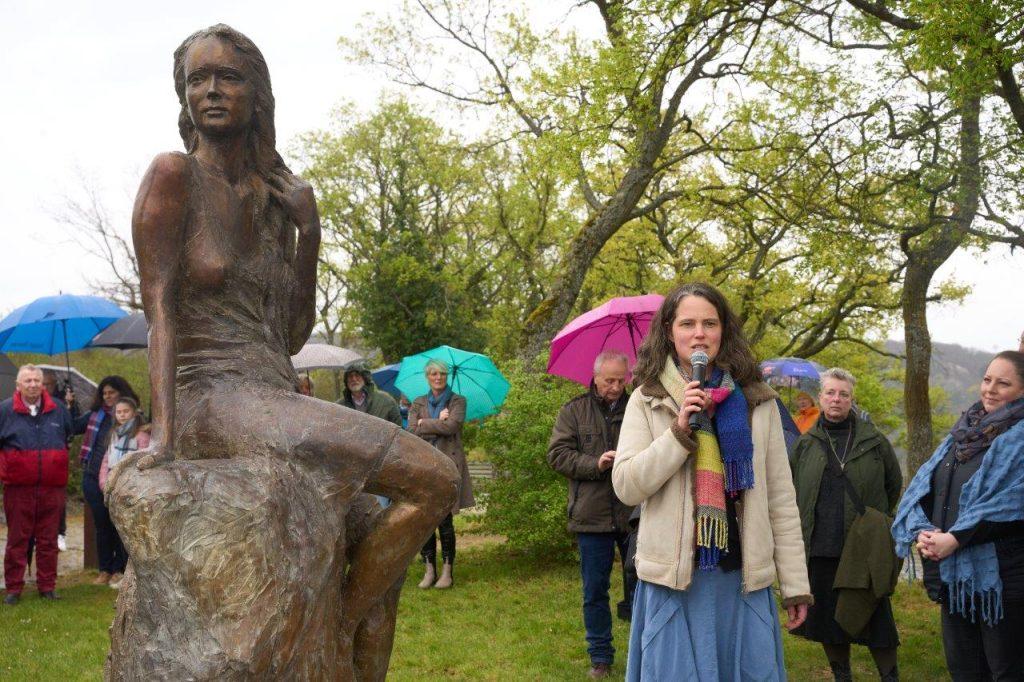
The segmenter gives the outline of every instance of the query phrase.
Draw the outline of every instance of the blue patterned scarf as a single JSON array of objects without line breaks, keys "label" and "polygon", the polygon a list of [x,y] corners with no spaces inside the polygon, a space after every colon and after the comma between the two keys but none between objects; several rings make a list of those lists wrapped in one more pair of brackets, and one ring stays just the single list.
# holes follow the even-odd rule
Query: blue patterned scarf
[{"label": "blue patterned scarf", "polygon": [[[964,485],[961,492],[958,519],[948,531],[970,529],[982,521],[1005,522],[1024,520],[1024,420],[993,440],[979,468]],[[940,575],[949,592],[949,610],[975,621],[978,609],[984,622],[991,626],[1003,617],[1002,590],[998,561],[994,544],[988,543],[958,548],[952,555],[939,562]],[[932,474],[954,444],[954,438],[950,434],[939,446],[928,461],[920,467],[905,492],[898,508],[892,531],[899,557],[907,557],[920,531],[933,529],[934,525],[922,509],[921,502],[931,491]]]},{"label": "blue patterned scarf", "polygon": [[453,393],[450,387],[446,387],[444,392],[436,396],[431,390],[427,395],[427,401],[430,418],[434,419],[438,419],[441,411],[445,408]]},{"label": "blue patterned scarf", "polygon": [[1024,398],[1019,398],[990,413],[986,413],[981,402],[976,403],[963,413],[951,432],[954,442],[955,457],[961,462],[967,461],[973,457],[984,453],[990,446],[992,441],[1024,418]]},{"label": "blue patterned scarf", "polygon": [[[748,406],[744,393],[739,386],[731,386],[733,380],[729,374],[715,368],[712,373],[710,393],[716,405],[713,415],[715,433],[721,451],[725,472],[725,491],[735,496],[739,491],[754,488],[753,460],[753,445]],[[726,393],[727,397],[719,403],[716,392]]]}]

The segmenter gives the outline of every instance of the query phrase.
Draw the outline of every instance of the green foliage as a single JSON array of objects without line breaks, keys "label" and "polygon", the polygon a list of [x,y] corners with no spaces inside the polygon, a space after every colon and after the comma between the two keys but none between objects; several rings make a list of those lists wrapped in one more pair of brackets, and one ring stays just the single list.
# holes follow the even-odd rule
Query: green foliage
[{"label": "green foliage", "polygon": [[551,469],[546,460],[547,447],[558,411],[566,401],[582,392],[581,386],[559,378],[525,371],[517,362],[503,369],[512,386],[501,414],[485,421],[477,441],[487,452],[496,472],[496,478],[490,484],[485,526],[489,531],[507,536],[511,547],[541,554],[567,554],[571,548],[571,538],[566,529],[566,480]]},{"label": "green foliage", "polygon": [[938,443],[949,434],[960,415],[952,409],[948,393],[940,386],[932,384],[929,389],[929,399],[932,406],[932,423],[933,443]]},{"label": "green foliage", "polygon": [[301,142],[306,174],[316,191],[325,232],[323,257],[348,284],[347,302],[366,342],[380,348],[387,363],[442,343],[479,351],[486,341],[479,320],[483,305],[481,285],[488,275],[486,243],[474,243],[478,222],[476,215],[481,181],[476,162],[463,143],[402,99],[383,100],[376,111],[363,119],[354,119],[350,110],[338,112],[339,131],[310,134]]},{"label": "green foliage", "polygon": [[386,249],[374,263],[361,264],[350,271],[352,300],[356,302],[361,327],[367,340],[380,349],[386,362],[395,362],[406,356],[443,344],[470,350],[479,350],[483,348],[484,334],[477,326],[481,303],[457,281],[453,280],[425,249],[416,252]]}]

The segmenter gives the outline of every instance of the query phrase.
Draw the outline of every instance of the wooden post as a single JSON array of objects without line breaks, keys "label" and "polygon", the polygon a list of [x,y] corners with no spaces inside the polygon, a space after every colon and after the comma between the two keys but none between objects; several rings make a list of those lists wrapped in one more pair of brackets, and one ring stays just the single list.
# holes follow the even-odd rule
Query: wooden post
[{"label": "wooden post", "polygon": [[83,506],[83,567],[86,569],[98,569],[98,559],[96,550],[95,529],[95,524],[90,505],[86,502]]}]

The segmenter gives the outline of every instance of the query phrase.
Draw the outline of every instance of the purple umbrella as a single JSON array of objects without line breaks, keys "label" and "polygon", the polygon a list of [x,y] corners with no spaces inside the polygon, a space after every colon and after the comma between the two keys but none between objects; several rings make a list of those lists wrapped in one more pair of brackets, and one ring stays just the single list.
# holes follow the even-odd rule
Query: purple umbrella
[{"label": "purple umbrella", "polygon": [[547,372],[589,386],[593,373],[593,363],[598,354],[605,350],[617,350],[625,353],[634,364],[637,350],[649,329],[651,321],[664,300],[663,296],[655,294],[641,296],[614,298],[600,306],[579,316],[567,324],[552,340]]}]

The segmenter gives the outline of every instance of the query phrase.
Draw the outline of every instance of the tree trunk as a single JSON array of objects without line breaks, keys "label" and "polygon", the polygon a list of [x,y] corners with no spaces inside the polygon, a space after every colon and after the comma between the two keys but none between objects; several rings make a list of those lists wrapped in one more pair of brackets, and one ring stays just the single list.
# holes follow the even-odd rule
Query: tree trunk
[{"label": "tree trunk", "polygon": [[546,346],[567,321],[592,263],[608,240],[627,222],[653,177],[653,167],[667,140],[667,132],[663,135],[660,130],[652,133],[645,152],[624,177],[617,191],[599,212],[586,222],[570,245],[563,260],[562,271],[546,298],[541,301],[529,315],[524,327],[520,358],[530,366],[534,364]]},{"label": "tree trunk", "polygon": [[930,378],[931,343],[926,314],[928,289],[935,270],[919,265],[910,265],[907,270],[902,295],[902,307],[905,338],[906,361],[904,383],[904,408],[907,427],[907,472],[910,477],[930,455],[934,446],[931,409],[929,394]]},{"label": "tree trunk", "polygon": [[906,354],[906,372],[904,388],[904,401],[908,438],[907,473],[910,477],[932,453],[935,444],[929,395],[931,344],[926,315],[929,286],[935,273],[966,239],[978,207],[981,187],[980,148],[980,97],[975,93],[964,98],[961,110],[959,177],[956,208],[950,220],[919,238],[922,243],[913,245],[907,239],[903,245],[909,259],[901,299],[905,332]]}]

